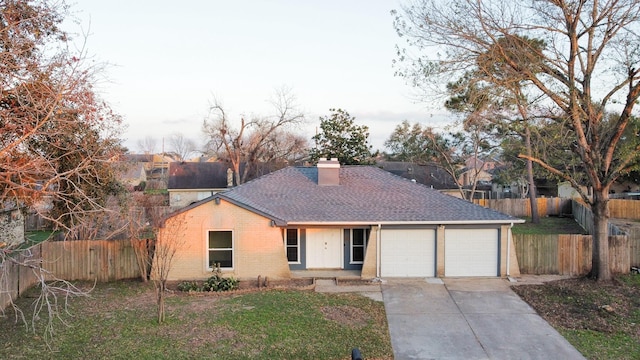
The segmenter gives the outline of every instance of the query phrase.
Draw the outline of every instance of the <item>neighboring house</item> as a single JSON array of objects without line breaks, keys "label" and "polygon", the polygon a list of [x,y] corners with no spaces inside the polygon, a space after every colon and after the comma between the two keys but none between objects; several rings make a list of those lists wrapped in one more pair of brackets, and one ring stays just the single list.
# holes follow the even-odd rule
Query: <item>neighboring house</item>
[{"label": "neighboring house", "polygon": [[6,247],[19,245],[25,241],[24,224],[24,217],[21,211],[14,207],[12,208],[0,208],[0,250]]},{"label": "neighboring house", "polygon": [[[171,215],[160,230],[159,241],[170,241],[175,238],[187,240],[177,253],[169,278],[174,280],[201,279],[209,276],[214,264],[218,263],[226,274],[242,279],[258,277],[289,278],[292,270],[333,269],[360,270],[362,278],[391,277],[436,277],[474,276],[493,277],[519,274],[510,228],[521,220],[444,194],[372,166],[353,166],[341,167],[337,161],[321,160],[316,167],[289,167],[266,175],[189,206]],[[186,233],[170,234],[179,222],[187,224]]]},{"label": "neighboring house", "polygon": [[490,185],[493,179],[493,171],[501,166],[502,164],[495,160],[488,158],[484,160],[477,157],[470,157],[465,162],[465,166],[462,170],[458,180],[464,187],[473,185],[473,181],[483,185]]},{"label": "neighboring house", "polygon": [[152,180],[161,180],[166,179],[169,165],[170,163],[176,160],[168,154],[124,154],[124,161],[135,163],[142,163],[147,174],[147,179]]},{"label": "neighboring house", "polygon": [[[578,191],[574,188],[572,186],[568,181],[566,181],[558,183],[558,197],[563,198],[580,198],[581,196]],[[583,186],[582,189],[585,192],[590,196],[592,195],[587,187]]]},{"label": "neighboring house", "polygon": [[457,190],[456,182],[452,176],[440,166],[433,164],[421,165],[408,162],[384,161],[378,161],[377,166],[391,173],[427,186],[438,190],[453,189]]},{"label": "neighboring house", "polygon": [[168,181],[169,203],[171,207],[175,209],[184,207],[209,197],[218,192],[226,190],[233,185],[232,173],[229,164],[222,162],[171,162],[168,169],[169,175]]},{"label": "neighboring house", "polygon": [[144,164],[139,162],[133,163],[118,163],[117,166],[119,166],[119,179],[121,183],[129,188],[133,189],[138,186],[142,183],[147,181],[147,173]]}]

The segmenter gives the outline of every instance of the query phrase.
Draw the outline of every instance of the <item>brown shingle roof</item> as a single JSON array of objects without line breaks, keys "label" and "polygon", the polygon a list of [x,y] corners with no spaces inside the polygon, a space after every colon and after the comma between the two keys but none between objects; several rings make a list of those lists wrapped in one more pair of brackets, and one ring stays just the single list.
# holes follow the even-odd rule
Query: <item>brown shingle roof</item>
[{"label": "brown shingle roof", "polygon": [[402,223],[406,222],[419,223],[502,223],[521,222],[518,219],[439,192],[375,167],[365,166],[349,166],[340,168],[340,186],[317,186],[318,171],[316,167],[290,167],[266,175],[225,192],[216,196],[275,219],[279,224],[312,223]]}]

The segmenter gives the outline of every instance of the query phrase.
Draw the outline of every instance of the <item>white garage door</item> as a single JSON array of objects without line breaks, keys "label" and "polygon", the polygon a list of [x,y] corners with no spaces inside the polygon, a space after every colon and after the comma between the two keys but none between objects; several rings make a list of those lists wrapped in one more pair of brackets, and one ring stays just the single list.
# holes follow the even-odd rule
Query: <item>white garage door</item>
[{"label": "white garage door", "polygon": [[498,229],[445,229],[445,276],[453,277],[458,276],[486,276],[493,277],[498,276]]},{"label": "white garage door", "polygon": [[383,229],[381,232],[381,276],[386,277],[433,277],[435,265],[435,230],[423,229],[413,229],[409,230],[405,229]]}]

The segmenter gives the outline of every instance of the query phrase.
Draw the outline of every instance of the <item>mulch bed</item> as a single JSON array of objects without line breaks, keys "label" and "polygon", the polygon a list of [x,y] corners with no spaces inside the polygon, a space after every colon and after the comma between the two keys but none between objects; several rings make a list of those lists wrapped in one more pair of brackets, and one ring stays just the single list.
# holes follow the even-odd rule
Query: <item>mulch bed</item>
[{"label": "mulch bed", "polygon": [[[523,285],[511,287],[514,291],[527,302],[546,320],[556,327],[562,327],[568,329],[586,329],[608,333],[621,331],[635,337],[640,343],[640,325],[636,323],[640,318],[640,287],[626,284],[618,280],[614,280],[609,283],[600,283],[587,277],[554,281],[539,285]],[[629,320],[634,318],[636,322]]]}]

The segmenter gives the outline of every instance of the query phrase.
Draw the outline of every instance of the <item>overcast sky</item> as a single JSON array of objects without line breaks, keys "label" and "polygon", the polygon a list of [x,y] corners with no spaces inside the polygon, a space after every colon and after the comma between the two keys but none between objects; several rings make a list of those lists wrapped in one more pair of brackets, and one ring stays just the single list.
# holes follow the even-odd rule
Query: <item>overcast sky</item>
[{"label": "overcast sky", "polygon": [[87,47],[89,55],[98,61],[109,63],[99,89],[103,97],[125,120],[128,126],[125,144],[135,152],[138,140],[150,135],[159,141],[177,131],[200,143],[202,122],[214,97],[222,102],[230,118],[238,120],[241,114],[270,114],[271,108],[268,102],[278,88],[289,87],[297,98],[299,106],[307,115],[308,124],[300,132],[310,138],[319,124],[319,116],[329,115],[329,108],[343,108],[356,118],[357,125],[368,125],[371,131],[370,141],[374,148],[382,150],[384,141],[396,125],[405,120],[438,127],[447,116],[441,106],[417,103],[412,89],[400,78],[394,77],[392,63],[395,56],[395,45],[401,42],[394,31],[390,11],[399,6],[395,0],[327,0],[299,1],[295,0],[199,1],[132,0],[122,1],[68,0],[77,23],[68,24],[68,30],[77,34],[88,32]]}]

